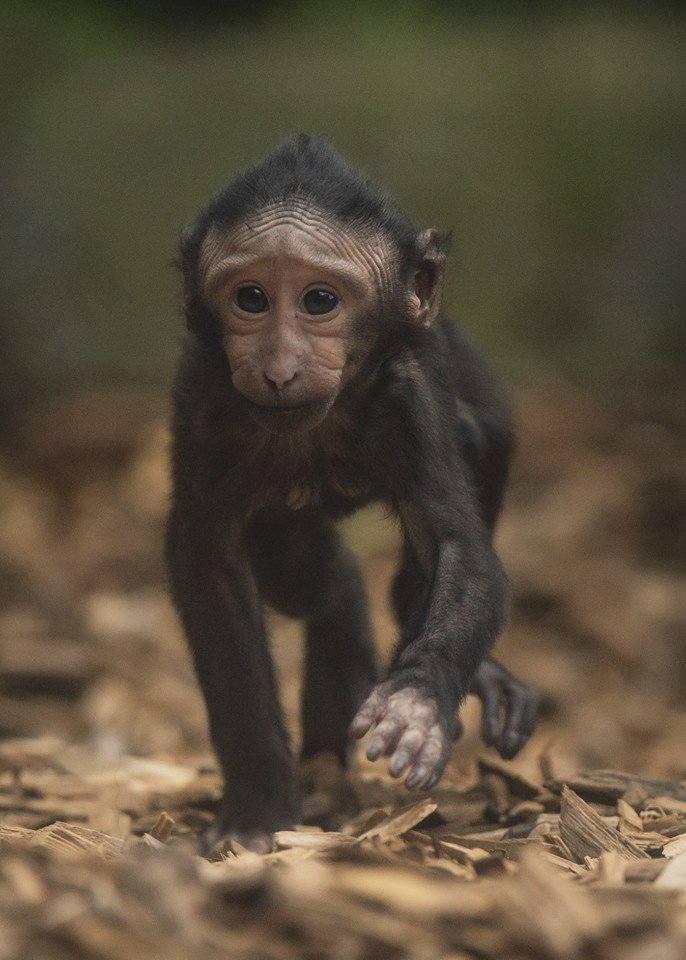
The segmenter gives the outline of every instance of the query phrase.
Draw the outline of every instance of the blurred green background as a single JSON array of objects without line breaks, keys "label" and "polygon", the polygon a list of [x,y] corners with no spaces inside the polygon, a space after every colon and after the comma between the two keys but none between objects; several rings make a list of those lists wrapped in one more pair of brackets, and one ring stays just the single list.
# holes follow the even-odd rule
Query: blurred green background
[{"label": "blurred green background", "polygon": [[417,2],[254,4],[36,3],[1,3],[2,139],[2,282],[0,286],[0,399],[101,384],[166,384],[182,335],[175,253],[179,230],[222,183],[294,130],[327,135],[342,153],[385,185],[419,224],[454,229],[455,239],[446,305],[501,364],[528,377],[543,369],[593,383],[673,381],[684,371],[686,348],[686,17],[677,5]]}]

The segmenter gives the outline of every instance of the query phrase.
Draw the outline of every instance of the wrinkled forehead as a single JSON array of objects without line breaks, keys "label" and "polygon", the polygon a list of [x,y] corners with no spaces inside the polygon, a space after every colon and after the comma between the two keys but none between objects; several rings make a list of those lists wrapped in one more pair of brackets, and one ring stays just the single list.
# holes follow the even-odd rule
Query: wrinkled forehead
[{"label": "wrinkled forehead", "polygon": [[262,208],[256,215],[227,229],[215,224],[208,231],[201,249],[199,265],[200,279],[207,293],[212,296],[235,272],[247,269],[255,262],[292,260],[322,273],[336,278],[353,288],[369,291],[370,287],[382,296],[390,292],[397,280],[397,256],[389,239],[384,233],[365,227],[358,229],[340,224],[329,215],[306,203],[291,200]]}]

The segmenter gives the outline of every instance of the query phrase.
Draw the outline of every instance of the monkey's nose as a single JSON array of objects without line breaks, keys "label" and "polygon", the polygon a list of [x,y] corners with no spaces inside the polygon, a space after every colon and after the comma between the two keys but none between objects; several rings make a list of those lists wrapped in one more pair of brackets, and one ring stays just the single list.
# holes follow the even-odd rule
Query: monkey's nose
[{"label": "monkey's nose", "polygon": [[264,376],[267,383],[271,391],[279,394],[297,378],[297,371],[292,373],[279,373],[271,371],[269,374],[265,373]]}]

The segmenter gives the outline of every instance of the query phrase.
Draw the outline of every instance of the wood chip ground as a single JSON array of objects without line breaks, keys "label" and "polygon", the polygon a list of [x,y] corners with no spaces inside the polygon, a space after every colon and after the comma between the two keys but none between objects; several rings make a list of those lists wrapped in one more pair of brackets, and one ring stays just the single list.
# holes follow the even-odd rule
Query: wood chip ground
[{"label": "wood chip ground", "polygon": [[[227,844],[208,860],[196,856],[193,845],[219,789],[219,778],[204,761],[182,765],[122,757],[107,770],[100,757],[81,751],[79,775],[72,773],[65,744],[53,741],[16,741],[0,746],[0,803],[6,815],[0,831],[0,957],[85,960],[232,958],[239,960],[308,958],[353,958],[534,960],[682,960],[686,955],[686,808],[674,797],[685,785],[624,778],[624,796],[616,796],[617,775],[606,771],[576,776],[577,792],[564,782],[529,783],[527,815],[508,827],[521,803],[517,772],[506,764],[485,765],[479,778],[463,789],[439,788],[434,795],[399,805],[397,788],[389,782],[345,775],[331,757],[310,762],[302,778],[315,786],[310,798],[329,820],[341,819],[335,796],[354,797],[357,813],[344,815],[336,831],[312,826],[276,833],[274,852],[261,856]],[[500,784],[501,814],[484,819],[478,811],[489,810],[496,779]],[[644,799],[633,805],[622,797],[640,794]],[[117,786],[103,795],[103,781]]]},{"label": "wood chip ground", "polygon": [[[124,419],[117,404],[116,431],[93,418],[93,398],[38,410],[0,453],[0,960],[509,960],[686,960],[686,670],[686,426],[684,396],[593,397],[554,383],[522,391],[517,402],[520,450],[497,543],[512,585],[511,619],[497,650],[508,667],[539,690],[543,711],[533,742],[513,764],[500,761],[479,742],[479,712],[471,697],[463,712],[466,731],[439,788],[430,797],[410,795],[358,754],[348,777],[327,757],[302,768],[305,827],[276,834],[274,852],[262,857],[237,848],[219,850],[212,861],[196,856],[196,838],[210,821],[222,785],[208,743],[204,710],[165,586],[161,531],[167,507],[167,439],[158,402],[141,401]],[[377,514],[346,528],[363,561],[381,654],[391,648],[396,633],[385,602],[394,567],[395,533]],[[288,725],[297,744],[301,650],[297,624],[272,616],[270,624]]]}]

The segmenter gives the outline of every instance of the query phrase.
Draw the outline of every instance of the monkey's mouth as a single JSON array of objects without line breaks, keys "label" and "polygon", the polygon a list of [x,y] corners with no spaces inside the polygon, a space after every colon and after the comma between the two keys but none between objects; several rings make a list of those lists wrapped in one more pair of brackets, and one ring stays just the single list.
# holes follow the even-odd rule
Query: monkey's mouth
[{"label": "monkey's mouth", "polygon": [[336,396],[331,396],[322,399],[296,404],[281,404],[267,406],[248,400],[248,411],[253,420],[270,432],[279,434],[292,433],[309,430],[321,423],[327,414]]}]

